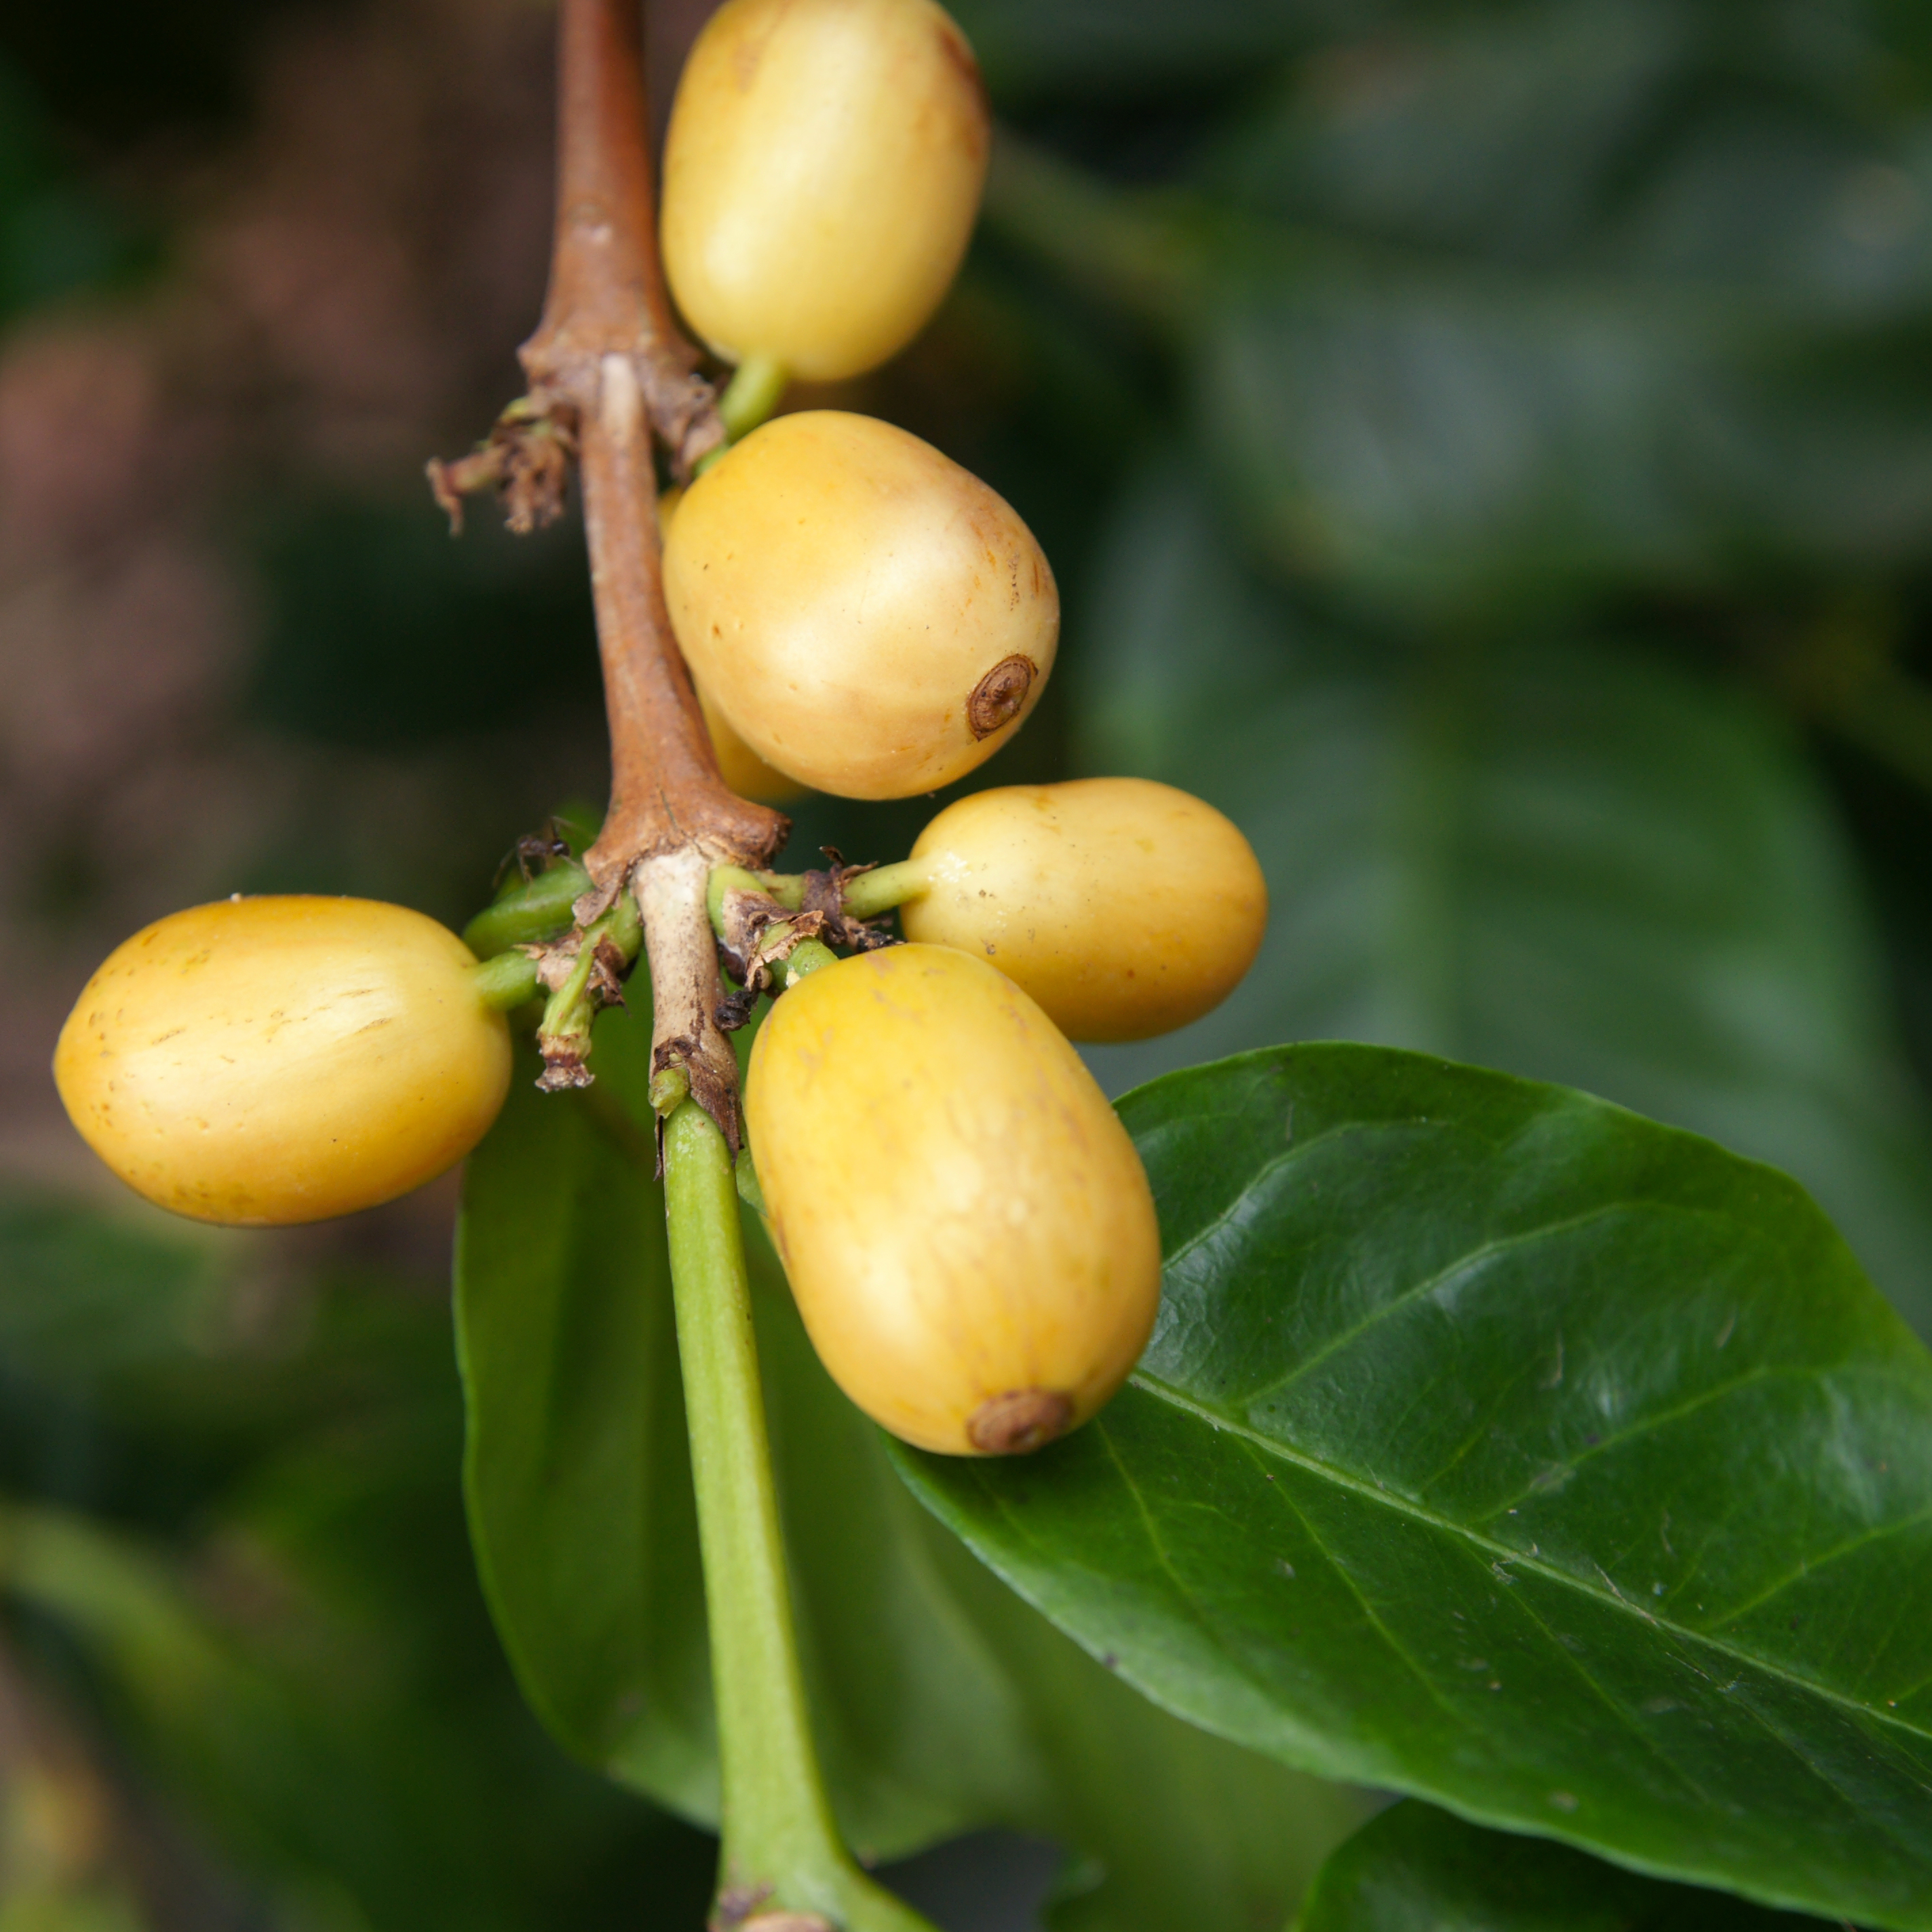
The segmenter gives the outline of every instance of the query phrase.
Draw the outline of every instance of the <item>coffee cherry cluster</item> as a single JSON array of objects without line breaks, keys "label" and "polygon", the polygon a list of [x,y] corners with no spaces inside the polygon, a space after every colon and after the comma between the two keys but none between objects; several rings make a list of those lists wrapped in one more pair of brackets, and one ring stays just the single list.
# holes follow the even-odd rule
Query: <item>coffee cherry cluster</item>
[{"label": "coffee cherry cluster", "polygon": [[[1152,1329],[1161,1274],[1154,1203],[1132,1142],[1069,1041],[1136,1040],[1186,1024],[1222,1000],[1253,961],[1267,915],[1260,869],[1236,828],[1198,800],[1143,780],[1106,779],[982,791],[938,813],[901,865],[784,878],[738,873],[735,911],[712,910],[746,993],[783,990],[754,1041],[745,1100],[758,1197],[822,1360],[859,1406],[908,1442],[955,1454],[1032,1450],[1088,1418],[1125,1379]],[[1052,568],[1018,515],[980,481],[906,431],[856,414],[818,410],[754,427],[660,512],[667,609],[734,786],[770,798],[801,787],[868,800],[928,793],[969,774],[1021,728],[1054,664],[1060,609]],[[152,1201],[205,1220],[247,1223],[313,1220],[392,1198],[460,1159],[488,1129],[506,1090],[510,1048],[499,1006],[536,983],[490,976],[459,940],[412,912],[349,900],[238,898],[164,919],[118,950],[88,985],[60,1039],[56,1074],[70,1114],[107,1165]],[[842,377],[874,366],[917,332],[944,292],[965,246],[986,165],[987,116],[970,51],[932,0],[727,0],[698,42],[670,128],[662,229],[670,286],[688,320],[720,356],[764,370],[767,402],[788,374]],[[588,880],[570,865],[513,895],[514,916],[549,909],[553,1000],[572,1001],[570,1080],[580,1079],[598,976],[614,990],[639,940],[628,901],[576,935],[568,908]],[[471,928],[485,953],[511,945],[500,907]],[[885,946],[870,920],[896,906],[908,943]]]}]

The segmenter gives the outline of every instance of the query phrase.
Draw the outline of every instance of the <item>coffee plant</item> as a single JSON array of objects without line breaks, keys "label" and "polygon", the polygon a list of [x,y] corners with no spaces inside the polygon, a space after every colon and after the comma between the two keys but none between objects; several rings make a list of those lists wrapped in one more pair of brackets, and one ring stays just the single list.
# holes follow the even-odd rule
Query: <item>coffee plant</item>
[{"label": "coffee plant", "polygon": [[[1932,274],[1931,62],[1904,15],[1594,4],[1394,11],[1373,32],[1294,6],[962,8],[1003,102],[1080,86],[1118,114],[997,134],[968,34],[932,0],[724,0],[689,51],[655,178],[641,15],[631,0],[558,0],[558,178],[549,290],[516,398],[469,455],[428,466],[454,529],[483,494],[526,536],[580,507],[608,720],[609,800],[530,830],[464,931],[367,898],[242,892],[161,917],[116,949],[79,995],[55,1052],[60,1098],[93,1152],[148,1202],[223,1228],[309,1222],[391,1202],[464,1162],[454,1276],[468,1541],[492,1626],[530,1712],[597,1781],[569,1784],[535,1737],[292,1672],[207,1618],[191,1581],[127,1528],[29,1494],[0,1510],[0,1582],[281,1886],[292,1924],[512,1924],[555,1910],[506,1835],[590,1834],[619,1787],[648,1800],[668,1874],[679,1817],[718,1834],[708,1907],[667,1875],[662,1919],[759,1932],[932,1932],[880,1865],[988,1824],[1058,1844],[1057,1931],[1297,1925],[1304,1932],[1932,1924],[1932,1138],[1888,1021],[1857,875],[1791,718],[1866,785],[1932,786],[1932,699],[1912,669],[1915,584],[1932,545],[1924,336]],[[1012,502],[855,388],[958,310],[1027,342],[1026,407],[1111,487],[1077,596]],[[136,1359],[208,1297],[218,1254],[38,1210],[17,1214],[23,1360],[57,1360],[82,1317]],[[426,1850],[398,1876],[368,1853],[416,1805]],[[374,1618],[427,1533],[395,1509]],[[1923,847],[1870,836],[1869,870],[1924,884]],[[236,1440],[317,1396],[292,1370]],[[1168,86],[1139,156],[1119,131]]]}]

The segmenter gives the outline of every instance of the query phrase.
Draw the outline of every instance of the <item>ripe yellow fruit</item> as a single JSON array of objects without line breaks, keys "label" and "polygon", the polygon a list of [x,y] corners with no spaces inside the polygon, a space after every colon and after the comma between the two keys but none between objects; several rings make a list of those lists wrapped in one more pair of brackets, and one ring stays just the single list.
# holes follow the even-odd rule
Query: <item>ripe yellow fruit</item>
[{"label": "ripe yellow fruit", "polygon": [[1137,1153],[1118,1118],[1071,1047],[1024,992],[977,959],[947,948],[912,944],[853,957],[806,977],[778,1000],[754,1042],[746,1097],[752,1144],[771,1226],[808,1331],[831,1376],[862,1409],[908,1443],[948,1454],[983,1455],[1031,1449],[1088,1419],[1124,1380],[1147,1342],[1158,1306],[1161,1260],[1154,1203]]},{"label": "ripe yellow fruit", "polygon": [[1060,605],[1050,566],[1027,526],[996,493],[915,436],[873,418],[825,410],[778,417],[736,446],[687,490],[665,536],[663,580],[674,630],[694,676],[758,755],[804,785],[844,796],[881,800],[932,790],[970,772],[1010,738],[1038,700],[1057,647]]},{"label": "ripe yellow fruit", "polygon": [[922,832],[910,856],[926,868],[931,884],[900,910],[908,938],[977,953],[1016,981],[1070,1038],[1096,1042],[1140,1040],[1182,1027],[1219,1005],[1249,970],[1262,941],[1268,911],[1265,880],[1248,841],[1222,814],[1183,791],[1144,779],[1110,778],[988,790],[958,801],[940,813]]},{"label": "ripe yellow fruit", "polygon": [[[730,789],[740,796],[773,804],[788,803],[802,796],[806,788],[765,762],[746,744],[706,691],[694,678],[694,686],[721,774]],[[674,485],[660,493],[657,500],[657,517],[660,538],[670,529],[685,492]]]},{"label": "ripe yellow fruit", "polygon": [[727,0],[698,36],[680,79],[667,136],[661,227],[665,269],[675,299],[694,328],[726,360],[766,356],[806,380],[837,380],[871,369],[898,351],[927,321],[955,276],[976,216],[989,150],[989,117],[976,62],[959,28],[932,0]]},{"label": "ripe yellow fruit", "polygon": [[744,741],[701,685],[695,691],[721,774],[730,789],[739,796],[776,805],[792,802],[803,795],[806,788],[766,763]]},{"label": "ripe yellow fruit", "polygon": [[512,1057],[506,1021],[479,999],[470,980],[473,956],[437,922],[405,908],[350,898],[273,896],[225,901],[171,914],[118,946],[90,980],[62,1031],[54,1061],[56,1082],[69,1115],[94,1150],[122,1180],[157,1204],[196,1219],[242,1226],[300,1222],[342,1214],[394,1198],[432,1178],[466,1154],[494,1121],[507,1090]]}]

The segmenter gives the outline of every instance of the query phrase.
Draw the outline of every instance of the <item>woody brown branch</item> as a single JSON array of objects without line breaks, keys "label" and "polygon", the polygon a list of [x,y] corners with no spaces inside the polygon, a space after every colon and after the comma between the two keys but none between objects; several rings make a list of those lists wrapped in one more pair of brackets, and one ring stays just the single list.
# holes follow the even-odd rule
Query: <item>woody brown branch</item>
[{"label": "woody brown branch", "polygon": [[766,865],[788,830],[781,814],[737,797],[724,782],[668,618],[662,589],[652,436],[662,438],[680,476],[723,437],[710,386],[694,373],[696,356],[674,325],[657,254],[640,12],[636,0],[560,0],[559,189],[550,280],[541,325],[520,352],[536,404],[574,432],[611,743],[612,796],[602,832],[584,858],[594,884],[576,909],[586,923],[627,889],[638,896],[653,988],[653,1065],[686,1067],[692,1090],[736,1149],[740,1142],[735,1060],[715,1018],[722,989],[704,898],[710,866]]},{"label": "woody brown branch", "polygon": [[559,188],[552,271],[542,322],[520,355],[536,398],[575,418],[594,597],[609,709],[614,792],[605,826],[584,861],[604,898],[621,888],[638,860],[695,845],[716,863],[764,864],[782,844],[786,823],[779,814],[736,797],[724,783],[664,609],[651,441],[654,428],[686,465],[722,439],[710,386],[692,373],[695,356],[674,324],[657,254],[640,13],[634,0],[562,0],[560,8]]}]

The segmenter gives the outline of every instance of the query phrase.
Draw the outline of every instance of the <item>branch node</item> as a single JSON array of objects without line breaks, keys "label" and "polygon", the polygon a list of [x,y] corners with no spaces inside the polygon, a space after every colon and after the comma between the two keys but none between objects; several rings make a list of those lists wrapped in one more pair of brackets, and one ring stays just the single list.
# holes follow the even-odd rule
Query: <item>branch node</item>
[{"label": "branch node", "polygon": [[830,864],[826,870],[808,870],[802,877],[802,910],[823,916],[823,938],[831,944],[861,951],[876,950],[898,943],[881,926],[868,923],[848,914],[844,903],[847,889],[853,880],[877,868],[873,862],[847,866],[836,848],[820,848]]},{"label": "branch node", "polygon": [[567,503],[569,463],[577,450],[573,411],[527,396],[509,405],[499,417],[488,437],[468,455],[451,462],[433,458],[424,467],[435,500],[449,519],[452,536],[462,534],[464,497],[494,487],[502,500],[507,526],[516,534],[526,535],[558,520]]}]

